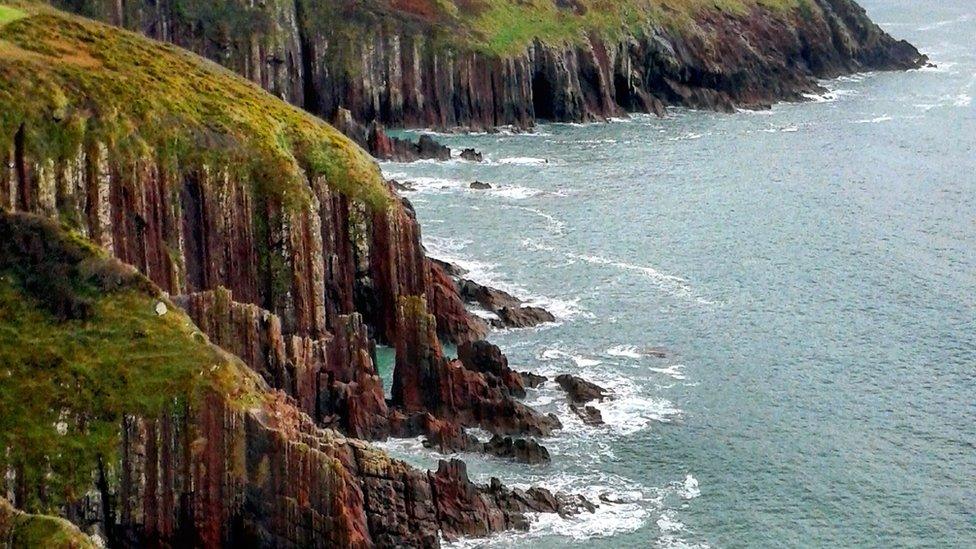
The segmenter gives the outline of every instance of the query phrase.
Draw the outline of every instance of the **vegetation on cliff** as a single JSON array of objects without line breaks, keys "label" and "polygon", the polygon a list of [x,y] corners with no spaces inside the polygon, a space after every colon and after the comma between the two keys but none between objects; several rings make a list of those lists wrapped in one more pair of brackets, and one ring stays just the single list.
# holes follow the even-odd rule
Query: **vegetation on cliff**
[{"label": "vegetation on cliff", "polygon": [[120,159],[154,158],[178,172],[202,168],[221,169],[254,182],[255,191],[281,197],[285,203],[307,197],[309,177],[323,176],[334,189],[377,206],[385,206],[388,196],[378,169],[370,157],[329,125],[270,96],[252,83],[178,48],[61,12],[43,4],[21,0],[8,0],[0,5],[0,150],[8,150],[19,136],[33,157],[58,161],[72,158],[80,148],[97,143],[110,145],[110,154]]},{"label": "vegetation on cliff", "polygon": [[32,515],[16,510],[4,499],[0,496],[0,546],[9,547],[60,549],[93,549],[98,546],[89,538],[79,531],[77,527],[66,520],[58,517],[43,515]]},{"label": "vegetation on cliff", "polygon": [[113,259],[87,241],[58,227],[54,222],[23,214],[0,214],[0,336],[0,439],[0,471],[15,471],[22,509],[56,513],[61,505],[81,497],[91,487],[93,470],[112,475],[120,446],[120,426],[126,416],[156,417],[167,412],[178,413],[198,398],[201,390],[212,388],[242,404],[253,402],[257,380],[240,361],[211,345],[191,321],[139,273]]}]

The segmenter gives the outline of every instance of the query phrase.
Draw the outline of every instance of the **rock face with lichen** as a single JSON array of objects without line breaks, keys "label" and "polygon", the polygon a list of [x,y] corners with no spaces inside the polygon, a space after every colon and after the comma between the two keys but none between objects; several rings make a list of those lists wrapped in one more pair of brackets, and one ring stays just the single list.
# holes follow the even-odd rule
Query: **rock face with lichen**
[{"label": "rock face with lichen", "polygon": [[[20,330],[16,320],[0,316],[4,361],[10,369],[3,383],[5,397],[22,387],[50,394],[63,408],[41,403],[40,415],[55,414],[65,426],[57,431],[45,417],[27,418],[28,409],[4,418],[4,488],[18,508],[61,511],[73,523],[116,547],[175,546],[355,547],[438,546],[440,536],[483,535],[528,524],[524,512],[536,510],[535,498],[557,501],[549,492],[536,490],[534,498],[495,484],[483,487],[470,481],[462,464],[443,462],[438,473],[421,472],[359,441],[324,427],[303,410],[308,403],[269,386],[290,379],[280,366],[288,361],[308,369],[314,362],[299,360],[294,349],[319,346],[320,373],[333,384],[321,387],[328,399],[360,381],[343,382],[333,357],[360,349],[361,324],[352,316],[340,338],[312,342],[293,339],[290,347],[282,344],[276,318],[231,300],[225,289],[176,300],[205,322],[214,340],[242,355],[247,364],[209,342],[178,307],[158,316],[155,305],[169,301],[155,285],[80,237],[66,233],[51,221],[34,215],[0,213],[0,230],[7,237],[0,249],[0,306],[21,318],[26,315],[32,330]],[[0,505],[0,538],[63,547],[88,547],[87,538],[63,520],[33,517]],[[55,333],[74,341],[96,334],[98,343],[82,349],[58,348],[59,362],[77,369],[80,355],[97,369],[102,385],[95,388],[83,382],[67,391],[82,391],[76,403],[58,395],[65,383],[45,373],[55,359],[33,352],[32,337],[51,342]],[[79,476],[69,483],[44,468],[59,468],[58,459]],[[61,456],[43,452],[91,444],[89,451]],[[361,393],[347,390],[344,405],[353,410]],[[44,423],[62,438],[38,439]],[[335,421],[338,427],[356,426],[351,414]],[[64,299],[84,305],[63,309]],[[292,388],[304,382],[292,372]],[[362,424],[367,431],[378,424]]]},{"label": "rock face with lichen", "polygon": [[[273,1],[257,4],[235,0],[200,2],[85,0],[59,3],[187,48],[226,65],[289,101],[330,119],[344,108],[362,125],[374,121],[393,126],[488,129],[501,125],[526,127],[541,119],[580,122],[636,112],[662,113],[667,104],[727,111],[737,106],[760,107],[820,90],[816,80],[858,71],[914,68],[925,60],[909,43],[895,40],[877,26],[853,0],[730,0],[722,5],[694,0],[661,4],[631,0],[609,3],[584,0],[569,2],[489,0],[392,2],[353,2]],[[228,14],[247,14],[243,19]]]},{"label": "rock face with lichen", "polygon": [[[482,535],[528,524],[524,514],[557,499],[543,491],[525,493],[471,483],[461,465],[445,464],[444,473],[424,473],[391,458],[360,440],[443,432],[461,437],[465,426],[490,425],[499,433],[548,434],[556,423],[519,403],[495,376],[443,358],[439,338],[460,343],[482,339],[485,327],[468,314],[454,288],[437,282],[410,206],[389,188],[368,156],[334,129],[187,53],[35,4],[26,4],[20,18],[0,26],[0,39],[11,54],[0,59],[0,149],[7,159],[0,168],[0,324],[0,357],[13,373],[1,380],[4,413],[0,435],[2,488],[19,510],[55,512],[116,546],[436,546],[441,536]],[[384,400],[374,358],[377,340],[397,347],[393,408]]]}]

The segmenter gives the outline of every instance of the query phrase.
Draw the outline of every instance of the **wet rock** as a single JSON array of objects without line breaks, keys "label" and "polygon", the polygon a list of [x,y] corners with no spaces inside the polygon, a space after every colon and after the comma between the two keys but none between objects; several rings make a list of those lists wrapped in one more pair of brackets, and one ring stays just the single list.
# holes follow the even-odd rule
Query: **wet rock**
[{"label": "wet rock", "polygon": [[582,419],[585,424],[592,426],[604,425],[604,421],[600,410],[592,406],[586,406],[575,404],[570,404],[571,410]]},{"label": "wet rock", "polygon": [[537,388],[548,382],[548,377],[524,371],[519,373],[525,386],[532,388]]},{"label": "wet rock", "polygon": [[528,464],[546,464],[551,461],[550,454],[546,448],[533,439],[512,438],[496,435],[488,442],[483,444],[483,452],[499,457],[509,459]]},{"label": "wet rock", "polygon": [[503,307],[496,312],[502,324],[507,327],[518,328],[525,328],[537,326],[546,323],[555,322],[556,317],[544,309],[532,306],[521,306],[519,307]]},{"label": "wet rock", "polygon": [[412,183],[408,181],[404,182],[401,182],[397,180],[389,180],[389,184],[398,192],[412,192],[416,190]]},{"label": "wet rock", "polygon": [[497,346],[485,341],[479,341],[462,343],[458,348],[458,356],[460,361],[471,370],[483,373],[495,379],[499,380],[512,396],[520,398],[525,396],[525,386],[520,374],[510,369],[507,358]]},{"label": "wet rock", "polygon": [[479,152],[472,148],[465,148],[460,154],[460,158],[467,161],[476,162],[483,162],[483,155]]},{"label": "wet rock", "polygon": [[491,184],[478,181],[473,181],[468,187],[475,190],[487,190],[492,188]]},{"label": "wet rock", "polygon": [[460,281],[460,294],[463,299],[470,303],[477,303],[486,309],[493,312],[501,309],[505,307],[520,307],[522,302],[510,294],[506,292],[485,286],[473,281],[464,279]]},{"label": "wet rock", "polygon": [[583,496],[578,494],[565,494],[561,493],[556,496],[558,503],[558,507],[557,512],[564,517],[580,514],[584,512],[592,513],[596,511],[596,505]]},{"label": "wet rock", "polygon": [[476,303],[496,315],[498,319],[492,321],[493,326],[501,328],[524,328],[533,327],[541,324],[556,321],[554,315],[539,307],[525,306],[521,300],[504,291],[489,287],[467,279],[460,279],[458,285],[461,298],[470,303]]},{"label": "wet rock", "polygon": [[609,396],[609,392],[601,387],[593,383],[573,375],[563,374],[556,377],[556,381],[567,394],[571,401],[582,404],[595,400],[603,400]]}]

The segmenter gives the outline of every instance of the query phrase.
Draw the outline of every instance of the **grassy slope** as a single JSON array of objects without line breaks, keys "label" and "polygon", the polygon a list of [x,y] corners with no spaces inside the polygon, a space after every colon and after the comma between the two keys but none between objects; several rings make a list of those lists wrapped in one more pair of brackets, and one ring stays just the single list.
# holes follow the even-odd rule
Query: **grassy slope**
[{"label": "grassy slope", "polygon": [[693,24],[697,15],[704,11],[711,10],[741,14],[757,6],[775,10],[789,10],[803,4],[806,0],[576,0],[574,5],[579,7],[558,8],[552,0],[485,0],[472,2],[473,6],[483,5],[474,9],[458,10],[458,16],[463,26],[471,30],[470,39],[476,47],[501,54],[520,51],[535,39],[550,43],[573,42],[590,33],[613,37],[635,32],[648,25],[658,25],[678,29]]},{"label": "grassy slope", "polygon": [[[88,242],[48,221],[28,215],[0,214],[0,319],[0,427],[0,457],[0,472],[11,466],[25,473],[29,486],[47,485],[47,501],[34,498],[24,507],[32,511],[57,512],[57,503],[79,497],[89,486],[100,459],[109,466],[116,461],[123,416],[157,417],[163,412],[177,412],[200,396],[200,391],[211,387],[242,405],[253,405],[261,396],[254,390],[259,384],[243,363],[211,345],[187,317],[164,298],[143,276],[114,260]],[[169,310],[160,317],[155,309],[160,302]]]},{"label": "grassy slope", "polygon": [[368,155],[326,123],[267,94],[258,87],[224,69],[173,46],[58,11],[43,4],[21,0],[0,0],[0,147],[7,147],[22,123],[28,130],[27,143],[36,158],[56,159],[71,157],[88,138],[111,144],[117,159],[156,157],[179,169],[193,169],[203,165],[226,168],[255,184],[256,190],[296,200],[306,196],[305,175],[323,175],[337,190],[382,207],[388,198],[378,169]]},{"label": "grassy slope", "polygon": [[[536,40],[551,44],[575,43],[592,34],[610,38],[637,33],[649,26],[663,27],[679,31],[691,29],[705,11],[744,14],[757,7],[783,13],[799,8],[812,7],[810,0],[334,0],[325,4],[314,0],[299,0],[309,5],[308,11],[314,14],[311,24],[335,27],[336,20],[369,28],[373,23],[371,17],[382,16],[397,26],[426,28],[436,34],[442,30],[438,39],[462,48],[471,48],[497,55],[505,56],[519,53]],[[342,29],[332,28],[334,32],[350,34]]]}]

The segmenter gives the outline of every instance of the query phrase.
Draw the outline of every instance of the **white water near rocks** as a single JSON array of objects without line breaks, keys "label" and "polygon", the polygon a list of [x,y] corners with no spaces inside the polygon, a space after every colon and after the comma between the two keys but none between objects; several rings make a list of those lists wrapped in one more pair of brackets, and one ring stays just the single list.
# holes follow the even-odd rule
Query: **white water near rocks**
[{"label": "white water near rocks", "polygon": [[[664,119],[641,115],[605,124],[546,124],[533,134],[505,133],[439,137],[454,148],[474,147],[486,155],[486,162],[385,164],[386,175],[409,182],[430,255],[459,263],[478,281],[498,287],[552,310],[559,322],[538,328],[493,333],[515,367],[547,375],[574,373],[612,390],[615,398],[598,404],[607,426],[588,427],[574,415],[554,381],[528,394],[527,403],[560,416],[566,427],[544,443],[553,455],[551,466],[527,466],[466,454],[470,473],[481,482],[494,475],[521,487],[533,484],[584,494],[600,505],[598,513],[571,518],[537,516],[531,531],[460,542],[458,547],[848,547],[976,547],[976,106],[976,5],[969,1],[870,0],[862,2],[876,21],[929,54],[938,66],[912,72],[857,75],[825,83],[829,91],[804,103],[730,115],[674,110]],[[417,439],[384,443],[391,453],[430,468],[442,455],[425,450]],[[475,179],[492,184],[492,190],[470,189]]]}]

